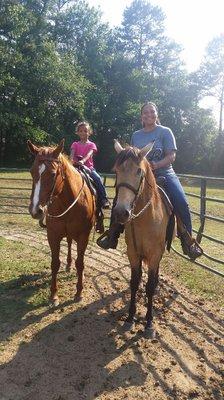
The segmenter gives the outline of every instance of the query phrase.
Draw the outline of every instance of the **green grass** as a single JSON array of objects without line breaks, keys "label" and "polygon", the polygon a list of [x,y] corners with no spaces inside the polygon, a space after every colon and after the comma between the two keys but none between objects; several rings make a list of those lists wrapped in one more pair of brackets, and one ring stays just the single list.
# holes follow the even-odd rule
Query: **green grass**
[{"label": "green grass", "polygon": [[203,300],[208,300],[213,303],[215,307],[224,307],[224,285],[223,278],[213,274],[203,269],[195,264],[188,261],[176,255],[171,252],[171,255],[165,255],[162,262],[162,270],[170,276],[171,276],[193,292],[195,295],[200,296]]},{"label": "green grass", "polygon": [[1,308],[0,319],[0,323],[8,321],[20,320],[24,314],[37,307],[46,304],[49,288],[49,271],[50,259],[49,255],[39,251],[22,242],[7,240],[1,237],[0,238],[0,247],[1,251],[0,266],[0,310]]}]

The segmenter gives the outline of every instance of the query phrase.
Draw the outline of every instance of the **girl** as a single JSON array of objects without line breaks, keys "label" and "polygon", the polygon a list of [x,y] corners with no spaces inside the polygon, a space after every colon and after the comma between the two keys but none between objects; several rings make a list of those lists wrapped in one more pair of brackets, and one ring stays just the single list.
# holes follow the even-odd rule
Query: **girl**
[{"label": "girl", "polygon": [[78,123],[76,129],[76,134],[78,135],[80,140],[72,143],[71,148],[71,156],[70,156],[72,163],[81,164],[88,168],[90,177],[92,178],[95,184],[98,196],[99,206],[102,208],[109,208],[109,203],[106,192],[105,188],[101,180],[101,178],[94,168],[93,158],[93,154],[97,152],[97,148],[94,142],[90,141],[89,137],[92,133],[92,131],[89,123],[85,121]]},{"label": "girl", "polygon": [[[181,242],[184,254],[187,254],[192,260],[204,253],[195,240],[191,237],[192,231],[191,215],[184,191],[180,182],[172,167],[172,163],[175,161],[177,148],[176,141],[171,129],[160,125],[157,108],[155,104],[151,102],[146,102],[141,109],[141,120],[143,128],[133,133],[131,140],[131,145],[140,149],[147,145],[150,142],[155,142],[152,150],[147,157],[156,178],[163,178],[164,181],[163,186],[170,199],[174,209],[174,212],[182,222],[184,226],[184,232],[178,232]],[[106,249],[109,248],[116,248],[117,243],[121,228],[120,226],[115,226],[111,220],[110,230],[97,240],[98,245]]]}]

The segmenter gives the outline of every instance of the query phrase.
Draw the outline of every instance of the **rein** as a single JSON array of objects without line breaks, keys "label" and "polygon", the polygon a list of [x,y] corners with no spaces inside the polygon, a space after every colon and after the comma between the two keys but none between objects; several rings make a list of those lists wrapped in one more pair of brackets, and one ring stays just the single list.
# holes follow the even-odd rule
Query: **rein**
[{"label": "rein", "polygon": [[62,213],[58,215],[54,215],[50,214],[47,212],[46,216],[52,218],[59,218],[65,215],[77,202],[82,192],[83,187],[85,182],[82,176],[82,185],[79,192],[77,196],[71,205]]},{"label": "rein", "polygon": [[55,176],[48,202],[47,201],[46,210],[46,217],[53,218],[59,218],[65,215],[77,202],[82,192],[84,185],[85,182],[83,176],[82,177],[82,185],[77,196],[71,205],[62,213],[58,215],[53,215],[48,213],[48,206],[53,202],[55,187],[56,189],[56,182],[58,175],[59,169],[61,172],[62,181],[64,181],[65,177],[64,172],[62,168],[62,164],[60,160],[53,158],[40,157],[40,162],[41,160],[44,164],[47,162],[56,162],[58,165]]}]

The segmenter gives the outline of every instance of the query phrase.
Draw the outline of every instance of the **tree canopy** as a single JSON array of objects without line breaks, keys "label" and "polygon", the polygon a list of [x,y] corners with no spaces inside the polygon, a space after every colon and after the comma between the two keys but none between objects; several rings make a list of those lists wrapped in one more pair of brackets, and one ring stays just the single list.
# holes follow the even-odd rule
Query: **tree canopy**
[{"label": "tree canopy", "polygon": [[[39,144],[54,144],[65,136],[67,153],[74,138],[75,123],[84,118],[92,124],[94,131],[94,139],[100,150],[96,162],[100,171],[110,171],[114,160],[113,138],[119,137],[124,143],[129,141],[133,131],[140,128],[140,106],[148,99],[158,104],[161,123],[170,127],[176,136],[179,150],[175,169],[180,172],[212,173],[215,152],[210,150],[219,147],[219,159],[216,163],[216,173],[221,172],[220,165],[224,151],[223,140],[222,115],[224,79],[224,37],[215,38],[208,46],[206,55],[198,71],[192,75],[188,73],[181,59],[181,46],[165,35],[165,15],[159,7],[153,5],[147,0],[135,0],[125,9],[121,25],[113,29],[103,22],[100,11],[83,0],[72,1],[68,0],[18,0],[16,1],[0,2],[0,92],[1,99],[0,110],[0,160],[2,166],[27,165],[28,157],[26,142],[28,138]],[[209,93],[218,96],[220,103],[220,123],[218,128],[210,110],[200,108],[200,99]]]}]

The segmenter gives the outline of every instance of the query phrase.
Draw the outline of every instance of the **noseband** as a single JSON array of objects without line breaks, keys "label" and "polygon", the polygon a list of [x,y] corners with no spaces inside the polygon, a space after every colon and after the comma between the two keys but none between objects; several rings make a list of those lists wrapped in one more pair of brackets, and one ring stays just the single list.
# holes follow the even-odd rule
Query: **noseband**
[{"label": "noseband", "polygon": [[125,187],[130,190],[135,194],[135,197],[132,203],[131,212],[130,216],[127,222],[130,222],[138,217],[148,208],[151,203],[151,199],[147,202],[145,206],[136,214],[135,215],[133,211],[136,205],[136,203],[141,193],[141,188],[144,180],[149,184],[147,185],[151,186],[147,179],[146,178],[145,173],[141,168],[141,176],[139,185],[137,189],[128,183],[124,182],[122,182],[117,185],[116,186],[116,197],[118,194],[118,192],[121,187]]}]

